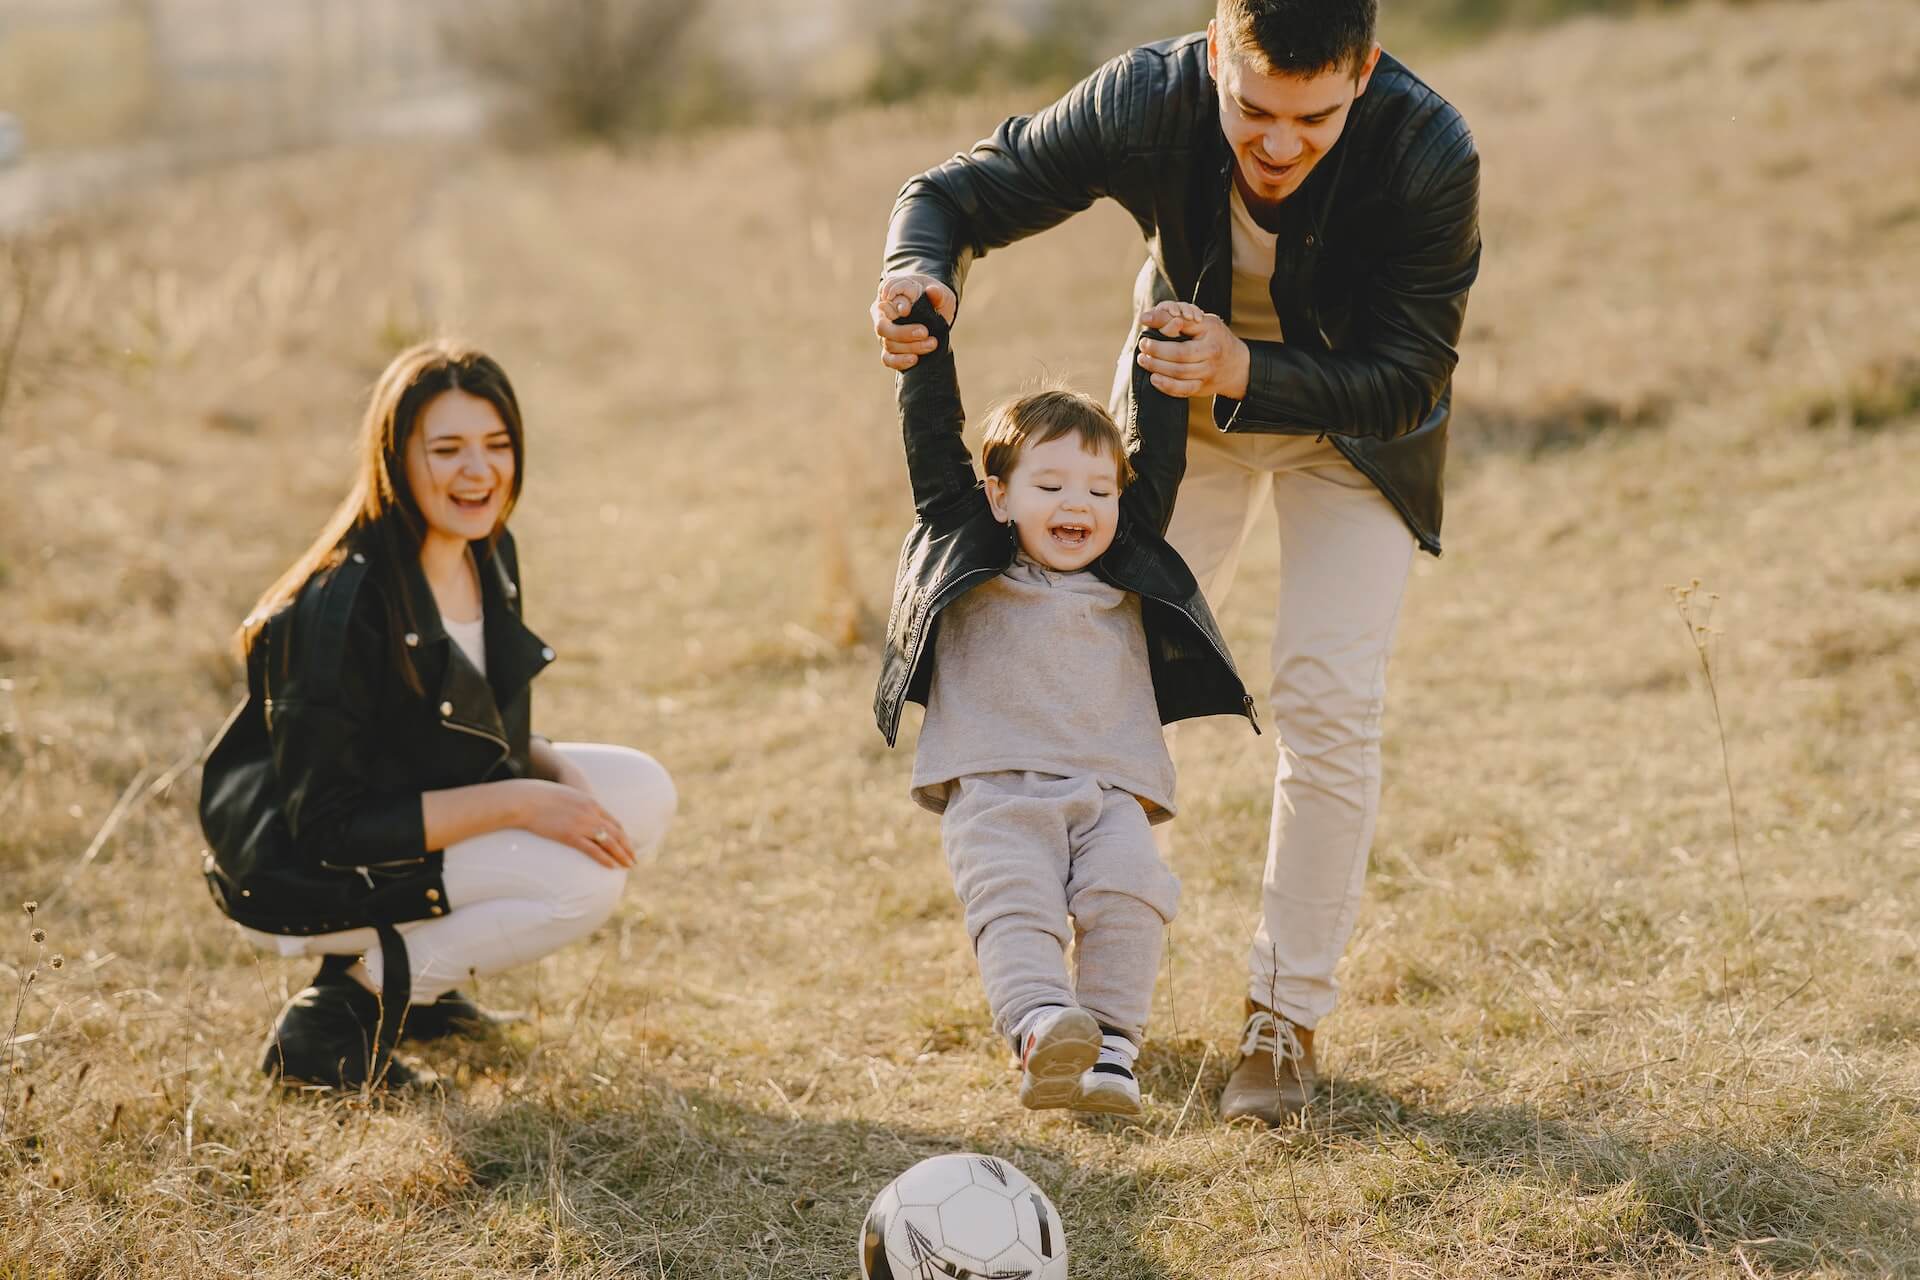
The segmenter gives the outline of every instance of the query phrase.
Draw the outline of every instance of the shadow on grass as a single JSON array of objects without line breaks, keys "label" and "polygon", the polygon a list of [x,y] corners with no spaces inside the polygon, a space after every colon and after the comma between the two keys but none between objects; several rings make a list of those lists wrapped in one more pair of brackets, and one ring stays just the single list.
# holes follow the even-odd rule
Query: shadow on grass
[{"label": "shadow on grass", "polygon": [[[1809,1143],[1839,1153],[1896,1118],[1893,1107],[1910,1119],[1916,1104],[1863,1098],[1836,1111],[1829,1099],[1818,1120],[1795,1125],[1796,1142],[1747,1142],[1703,1129],[1671,1142],[1652,1141],[1617,1126],[1520,1103],[1420,1106],[1363,1079],[1326,1079],[1302,1129],[1271,1131],[1247,1128],[1247,1140],[1291,1143],[1297,1169],[1319,1168],[1334,1202],[1352,1193],[1372,1216],[1399,1218],[1413,1233],[1458,1210],[1462,1195],[1482,1204],[1502,1201],[1509,1227],[1534,1240],[1541,1257],[1577,1252],[1603,1267],[1736,1248],[1752,1266],[1777,1274],[1862,1270],[1870,1274],[1920,1275],[1920,1215],[1915,1204],[1855,1176],[1836,1175],[1803,1158]],[[1198,1037],[1150,1042],[1139,1063],[1143,1088],[1176,1112],[1185,1131],[1217,1124],[1216,1102],[1235,1061],[1233,1052]],[[1904,1168],[1886,1170],[1897,1182]]]},{"label": "shadow on grass", "polygon": [[[1920,1232],[1913,1205],[1858,1178],[1826,1172],[1788,1142],[1745,1142],[1703,1130],[1663,1143],[1594,1117],[1523,1103],[1420,1105],[1366,1080],[1332,1079],[1301,1130],[1220,1132],[1214,1105],[1232,1064],[1231,1046],[1185,1037],[1151,1043],[1140,1061],[1142,1083],[1157,1101],[1145,1126],[1097,1126],[1131,1146],[1164,1147],[1172,1163],[1152,1177],[1130,1158],[1103,1165],[1070,1130],[1055,1134],[808,1117],[801,1108],[755,1106],[713,1089],[677,1089],[631,1077],[597,1086],[570,1079],[479,1112],[454,1108],[447,1117],[478,1194],[474,1211],[504,1272],[577,1271],[676,1277],[857,1275],[855,1243],[867,1203],[892,1177],[923,1157],[976,1149],[1007,1158],[1039,1182],[1064,1212],[1076,1274],[1123,1280],[1165,1280],[1176,1273],[1149,1234],[1168,1206],[1207,1181],[1227,1177],[1258,1201],[1284,1187],[1256,1151],[1269,1142],[1290,1149],[1320,1244],[1349,1263],[1396,1239],[1412,1261],[1440,1236],[1471,1252],[1483,1234],[1488,1254],[1608,1272],[1652,1273],[1738,1250],[1755,1274],[1920,1274]],[[1841,1135],[1832,1118],[1804,1141],[1835,1150]],[[1840,1130],[1871,1119],[1837,1116]]]},{"label": "shadow on grass", "polygon": [[[1544,1196],[1590,1197],[1596,1208],[1588,1245],[1597,1260],[1634,1261],[1663,1248],[1739,1250],[1750,1263],[1777,1273],[1865,1267],[1875,1274],[1920,1274],[1920,1218],[1913,1203],[1810,1165],[1784,1144],[1760,1148],[1702,1131],[1672,1143],[1656,1144],[1599,1125],[1583,1126],[1530,1105],[1506,1103],[1448,1111],[1418,1106],[1365,1081],[1341,1079],[1324,1086],[1300,1140],[1322,1144],[1330,1158],[1356,1138],[1384,1150],[1408,1153],[1406,1190],[1419,1202],[1422,1168],[1463,1169],[1473,1176],[1533,1186]],[[1392,1212],[1395,1186],[1377,1185],[1368,1196],[1378,1210]]]},{"label": "shadow on grass", "polygon": [[1206,1121],[1215,1115],[1218,1098],[1236,1060],[1234,1049],[1194,1035],[1148,1039],[1135,1066],[1143,1093],[1162,1104],[1186,1111],[1183,1127]]},{"label": "shadow on grass", "polygon": [[[856,1242],[868,1204],[895,1175],[925,1157],[960,1150],[978,1150],[1008,1159],[1042,1186],[1064,1212],[1074,1274],[1129,1280],[1159,1280],[1172,1274],[1113,1225],[1142,1221],[1148,1195],[1132,1175],[1078,1165],[1060,1151],[1007,1133],[995,1137],[858,1121],[805,1119],[795,1111],[761,1110],[713,1093],[626,1082],[600,1092],[563,1090],[453,1120],[459,1149],[480,1189],[522,1226],[502,1234],[502,1269],[578,1266],[653,1277],[793,1276],[843,1279],[858,1275]],[[481,1217],[498,1216],[498,1207],[482,1206]]]}]

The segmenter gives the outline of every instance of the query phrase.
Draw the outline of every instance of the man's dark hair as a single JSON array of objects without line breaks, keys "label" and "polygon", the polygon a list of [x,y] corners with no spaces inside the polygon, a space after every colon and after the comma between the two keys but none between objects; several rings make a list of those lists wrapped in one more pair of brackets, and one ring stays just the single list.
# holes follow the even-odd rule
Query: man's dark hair
[{"label": "man's dark hair", "polygon": [[1358,71],[1375,40],[1377,0],[1217,0],[1216,21],[1223,49],[1257,54],[1271,73],[1298,76],[1312,76],[1343,65]]}]

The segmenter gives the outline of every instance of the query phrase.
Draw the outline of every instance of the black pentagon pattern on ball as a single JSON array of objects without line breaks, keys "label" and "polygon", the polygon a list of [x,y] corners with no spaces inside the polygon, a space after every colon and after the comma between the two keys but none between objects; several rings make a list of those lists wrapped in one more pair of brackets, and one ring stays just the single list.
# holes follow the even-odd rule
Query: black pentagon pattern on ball
[{"label": "black pentagon pattern on ball", "polygon": [[1050,1207],[1044,1196],[1036,1190],[1030,1197],[1035,1213],[1040,1235],[1040,1251],[1043,1259],[1051,1259],[1053,1255],[1053,1232],[1050,1217]]},{"label": "black pentagon pattern on ball", "polygon": [[914,1224],[909,1222],[907,1228],[908,1238],[919,1274],[914,1280],[933,1280],[936,1276],[956,1280],[1029,1280],[1033,1272],[1023,1268],[981,1273],[939,1256],[939,1248]]},{"label": "black pentagon pattern on ball", "polygon": [[915,1264],[923,1270],[929,1268],[937,1261],[936,1247],[915,1222],[909,1221],[906,1228],[909,1243]]}]

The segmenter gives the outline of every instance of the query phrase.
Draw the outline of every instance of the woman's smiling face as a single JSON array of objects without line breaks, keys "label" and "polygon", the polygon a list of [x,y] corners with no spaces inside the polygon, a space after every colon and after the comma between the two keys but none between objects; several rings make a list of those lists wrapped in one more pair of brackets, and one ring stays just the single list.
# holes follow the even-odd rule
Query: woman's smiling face
[{"label": "woman's smiling face", "polygon": [[459,390],[448,390],[435,397],[422,412],[406,448],[406,478],[431,536],[465,542],[487,538],[496,530],[512,494],[515,466],[512,436],[491,402]]}]

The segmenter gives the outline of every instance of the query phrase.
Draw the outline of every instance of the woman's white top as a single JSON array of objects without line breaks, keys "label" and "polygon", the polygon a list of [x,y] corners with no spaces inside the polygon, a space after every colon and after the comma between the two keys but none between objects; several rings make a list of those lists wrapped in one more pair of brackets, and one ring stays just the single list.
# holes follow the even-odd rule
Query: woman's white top
[{"label": "woman's white top", "polygon": [[484,628],[484,615],[470,622],[461,622],[443,617],[442,621],[448,634],[462,650],[477,671],[484,675],[486,670]]}]

